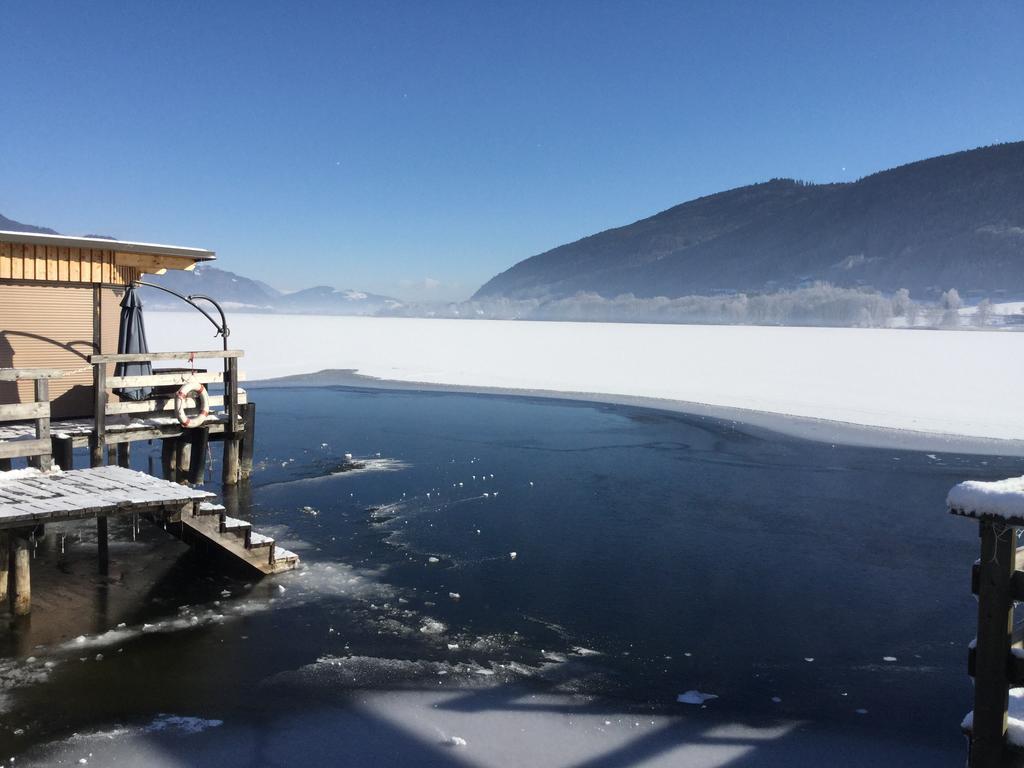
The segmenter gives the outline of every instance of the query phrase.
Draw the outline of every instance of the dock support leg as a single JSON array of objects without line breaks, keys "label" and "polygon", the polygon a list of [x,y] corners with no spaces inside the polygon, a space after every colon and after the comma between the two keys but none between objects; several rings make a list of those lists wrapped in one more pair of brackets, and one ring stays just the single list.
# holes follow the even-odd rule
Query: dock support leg
[{"label": "dock support leg", "polygon": [[183,484],[187,482],[188,474],[191,464],[191,445],[188,438],[184,435],[175,438],[175,482]]},{"label": "dock support leg", "polygon": [[161,441],[161,459],[162,471],[164,479],[173,482],[176,474],[176,438],[163,438]]},{"label": "dock support leg", "polygon": [[188,436],[190,447],[188,482],[193,485],[202,485],[204,480],[209,440],[209,432],[207,428],[198,427],[188,430]]},{"label": "dock support leg", "polygon": [[7,532],[0,532],[0,604],[6,601],[8,597],[9,570],[10,548],[10,544]]},{"label": "dock support leg", "polygon": [[239,439],[232,433],[225,432],[223,443],[223,462],[222,485],[228,486],[237,484],[239,475]]},{"label": "dock support leg", "polygon": [[27,616],[31,610],[30,550],[30,543],[19,535],[14,541],[12,550],[13,582],[10,592],[11,604],[11,612],[16,616]]},{"label": "dock support leg", "polygon": [[117,466],[126,468],[130,468],[130,442],[117,443]]},{"label": "dock support leg", "polygon": [[99,467],[104,465],[105,444],[93,435],[90,442],[90,467]]},{"label": "dock support leg", "polygon": [[241,437],[239,471],[240,479],[245,480],[251,476],[253,470],[255,433],[256,411],[255,403],[247,403],[240,406],[241,415],[244,426],[244,431]]},{"label": "dock support leg", "polygon": [[73,469],[73,442],[71,437],[51,437],[51,449],[53,456],[53,461],[64,471],[69,471]]},{"label": "dock support leg", "polygon": [[991,520],[981,520],[980,525],[981,548],[978,591],[978,626],[976,646],[975,701],[969,764],[971,768],[996,768],[1004,764],[1005,735],[1007,730],[1008,680],[1008,661],[1013,623],[1012,577],[1015,569],[1015,554],[1017,542],[1016,528]]},{"label": "dock support leg", "polygon": [[109,571],[109,553],[108,530],[108,519],[104,514],[97,517],[97,540],[98,570],[101,575],[107,575]]}]

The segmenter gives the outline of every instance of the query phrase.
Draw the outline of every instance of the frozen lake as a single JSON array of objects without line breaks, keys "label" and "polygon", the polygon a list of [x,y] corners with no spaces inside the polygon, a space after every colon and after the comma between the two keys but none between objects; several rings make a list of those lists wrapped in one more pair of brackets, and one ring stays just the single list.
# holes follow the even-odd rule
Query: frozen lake
[{"label": "frozen lake", "polygon": [[[751,411],[889,429],[1020,441],[1024,435],[1024,409],[1019,408],[1020,384],[1024,379],[1023,337],[1017,333],[834,328],[671,325],[297,316],[233,313],[231,345],[247,352],[240,364],[251,380],[310,373],[334,368],[390,381],[525,392],[580,393],[595,398],[644,398],[648,405],[696,404],[745,411],[732,416],[749,422]],[[151,349],[219,348],[207,321],[197,313],[149,313],[146,320]],[[792,420],[775,420],[780,427]]]},{"label": "frozen lake", "polygon": [[[204,570],[180,544],[150,526],[133,542],[124,525],[114,531],[112,579],[97,580],[89,529],[74,529],[61,556],[56,529],[41,544],[34,567],[35,610],[30,623],[5,635],[0,758],[18,756],[17,764],[157,765],[518,765],[954,765],[964,758],[958,723],[971,704],[965,657],[977,611],[968,580],[978,541],[972,525],[945,514],[944,495],[959,480],[1020,474],[1020,459],[858,448],[808,442],[716,420],[628,408],[501,397],[320,388],[253,390],[258,407],[258,466],[251,485],[230,503],[304,557],[302,571],[259,583]],[[368,471],[336,473],[345,452],[372,459]],[[689,690],[716,695],[702,707],[675,701]],[[158,453],[132,457],[141,469]]]}]

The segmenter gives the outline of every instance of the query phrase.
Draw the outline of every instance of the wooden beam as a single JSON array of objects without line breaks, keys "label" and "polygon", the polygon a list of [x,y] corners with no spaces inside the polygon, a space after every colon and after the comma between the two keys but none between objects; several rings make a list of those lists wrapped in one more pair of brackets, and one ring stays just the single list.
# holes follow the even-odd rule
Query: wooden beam
[{"label": "wooden beam", "polygon": [[0,381],[6,381],[4,382],[38,379],[44,379],[61,378],[68,372],[64,369],[42,368],[0,368]]},{"label": "wooden beam", "polygon": [[[107,407],[107,415],[140,414],[166,415],[176,409],[176,399],[172,397],[155,397],[149,400],[139,401],[129,401],[118,403],[109,403]],[[211,408],[224,405],[224,397],[217,395],[210,395],[208,401]],[[239,390],[239,404],[247,403],[247,396],[245,390]],[[185,404],[187,408],[195,407],[195,402],[190,397]]]},{"label": "wooden beam", "polygon": [[43,454],[49,454],[50,450],[50,441],[48,437],[46,440],[38,439],[16,440],[0,442],[0,459],[6,459],[22,457],[37,456]]},{"label": "wooden beam", "polygon": [[[146,375],[118,376],[108,377],[106,385],[112,388],[131,388],[136,387],[181,385],[187,381],[192,380],[202,383],[215,383],[223,381],[224,373],[219,372],[193,373],[166,373]],[[103,365],[97,365],[97,369],[103,368]]]},{"label": "wooden beam", "polygon": [[119,354],[98,354],[89,356],[89,362],[93,364],[100,363],[121,363],[175,360],[187,361],[191,358],[196,359],[225,358],[239,358],[245,355],[244,350],[204,350],[201,351],[159,352]]},{"label": "wooden beam", "polygon": [[105,446],[106,425],[105,414],[108,395],[107,390],[107,368],[105,364],[93,365],[94,377],[94,429],[91,440],[90,451],[90,462],[92,467],[103,466],[103,454]]},{"label": "wooden beam", "polygon": [[975,696],[973,726],[970,736],[970,768],[993,768],[1002,765],[1007,727],[1008,685],[1008,660],[1013,622],[1013,601],[1011,582],[1015,567],[1016,528],[997,521],[982,519],[980,523],[981,548],[978,602],[978,633],[976,643]]},{"label": "wooden beam", "polygon": [[144,273],[154,274],[161,270],[172,269],[190,271],[196,267],[196,259],[184,256],[161,255],[137,253],[114,252],[114,262],[119,265],[133,267]]},{"label": "wooden beam", "polygon": [[34,419],[49,415],[49,404],[42,402],[28,402],[17,404],[8,404],[0,405],[0,422],[20,420]]}]

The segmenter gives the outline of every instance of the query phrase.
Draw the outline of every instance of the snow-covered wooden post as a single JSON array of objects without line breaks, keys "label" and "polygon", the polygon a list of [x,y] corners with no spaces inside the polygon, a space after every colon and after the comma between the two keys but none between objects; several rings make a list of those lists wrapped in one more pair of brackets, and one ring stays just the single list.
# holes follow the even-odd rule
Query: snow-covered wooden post
[{"label": "snow-covered wooden post", "polygon": [[979,520],[980,555],[972,574],[972,586],[978,597],[978,622],[976,639],[969,651],[968,667],[975,680],[974,710],[963,720],[962,728],[969,741],[969,768],[998,768],[1019,764],[1020,755],[1013,747],[1024,743],[1024,688],[1013,688],[1024,683],[1024,660],[1014,653],[1014,646],[1020,644],[1014,628],[1014,603],[1024,598],[1024,570],[1024,547],[1017,548],[1018,532],[1024,525],[1024,477],[994,482],[968,481],[955,486],[948,495],[947,504],[951,513]]}]

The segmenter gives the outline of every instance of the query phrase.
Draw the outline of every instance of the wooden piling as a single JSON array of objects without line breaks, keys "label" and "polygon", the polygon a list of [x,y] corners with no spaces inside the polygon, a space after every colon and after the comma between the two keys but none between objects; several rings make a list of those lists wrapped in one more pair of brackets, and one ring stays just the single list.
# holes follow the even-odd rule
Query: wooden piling
[{"label": "wooden piling", "polygon": [[163,479],[174,482],[176,478],[176,438],[163,438],[161,441],[161,462]]},{"label": "wooden piling", "polygon": [[21,536],[17,536],[14,541],[12,556],[13,580],[10,591],[11,612],[16,616],[27,616],[31,610],[30,548],[29,542]]},{"label": "wooden piling", "polygon": [[256,418],[256,408],[255,403],[247,403],[239,406],[244,428],[242,435],[240,449],[239,474],[241,479],[247,479],[252,475],[254,460],[255,426]]},{"label": "wooden piling", "polygon": [[63,471],[71,471],[73,468],[73,441],[71,437],[67,436],[51,436],[51,448],[54,463]]},{"label": "wooden piling", "polygon": [[[50,429],[49,398],[48,378],[39,378],[34,381],[34,394],[36,403],[46,403],[47,407],[44,415],[35,418],[35,435],[38,440],[49,441],[51,436]],[[52,459],[50,454],[44,453],[29,458],[29,465],[45,472],[51,471]]]},{"label": "wooden piling", "polygon": [[188,475],[188,482],[193,485],[203,485],[204,479],[209,441],[209,432],[207,428],[199,427],[188,430],[188,437],[190,444],[190,459]]},{"label": "wooden piling", "polygon": [[1003,765],[1007,724],[1008,688],[1008,662],[1013,624],[1013,597],[1012,580],[1015,569],[1017,529],[1000,521],[984,519],[980,521],[981,555],[978,572],[978,622],[975,663],[975,700],[970,751],[970,768],[996,768]]},{"label": "wooden piling", "polygon": [[109,553],[108,530],[108,520],[106,515],[98,515],[96,519],[97,527],[97,544],[98,570],[101,575],[107,575],[109,572]]},{"label": "wooden piling", "polygon": [[223,446],[222,485],[229,486],[237,484],[239,476],[239,439],[225,432]]},{"label": "wooden piling", "polygon": [[94,383],[94,428],[90,443],[90,466],[95,467],[103,465],[104,451],[106,443],[106,409],[108,400],[106,378],[106,364],[93,364]]},{"label": "wooden piling", "polygon": [[130,442],[126,441],[117,444],[117,455],[116,460],[119,467],[130,468]]},{"label": "wooden piling", "polygon": [[188,438],[184,435],[175,438],[175,460],[176,470],[174,480],[179,483],[183,484],[187,482],[191,463],[191,445]]},{"label": "wooden piling", "polygon": [[0,531],[0,603],[6,602],[8,595],[10,546],[8,534],[4,531]]}]

